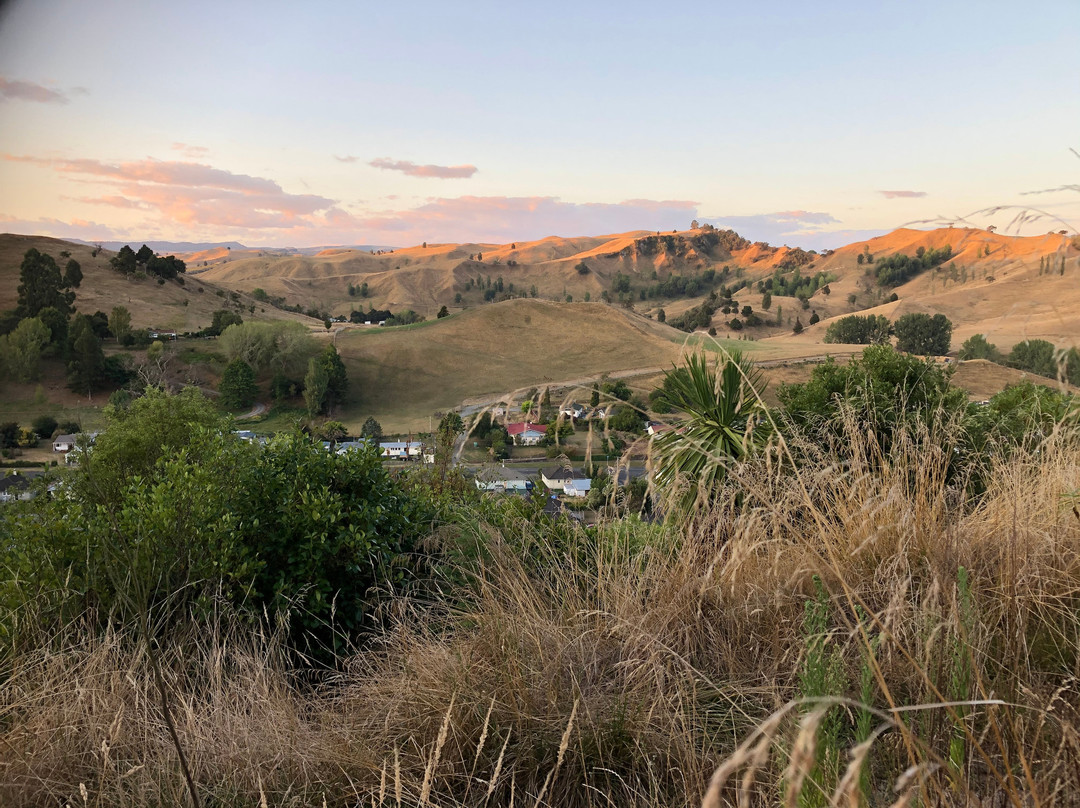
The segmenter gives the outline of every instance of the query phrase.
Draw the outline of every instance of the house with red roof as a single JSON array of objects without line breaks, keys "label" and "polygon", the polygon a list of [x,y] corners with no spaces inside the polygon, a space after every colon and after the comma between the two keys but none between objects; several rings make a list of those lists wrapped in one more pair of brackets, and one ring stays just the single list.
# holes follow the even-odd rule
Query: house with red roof
[{"label": "house with red roof", "polygon": [[506,425],[507,434],[511,437],[515,445],[536,446],[542,440],[546,433],[547,425],[518,422],[520,423],[510,423]]}]

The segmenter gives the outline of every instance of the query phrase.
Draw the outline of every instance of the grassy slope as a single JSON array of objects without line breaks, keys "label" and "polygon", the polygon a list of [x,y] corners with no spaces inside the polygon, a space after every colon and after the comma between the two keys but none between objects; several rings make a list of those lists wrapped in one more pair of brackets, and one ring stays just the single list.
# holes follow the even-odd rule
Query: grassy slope
[{"label": "grassy slope", "polygon": [[[633,251],[633,242],[647,231],[585,238],[550,238],[519,244],[450,244],[409,247],[379,256],[352,250],[332,250],[316,256],[276,256],[267,252],[227,255],[212,263],[201,277],[246,292],[258,287],[295,302],[322,307],[337,315],[372,305],[394,309],[411,308],[431,316],[443,304],[455,309],[454,294],[464,293],[463,306],[480,305],[481,292],[464,290],[467,279],[490,276],[523,291],[536,286],[540,296],[559,301],[568,293],[578,302],[588,293],[597,300],[618,272],[629,275],[636,288],[652,282],[652,275],[689,274],[711,267],[731,266],[753,283],[769,275],[790,251],[753,245],[728,257],[700,255],[691,250],[681,258],[666,255],[642,256]],[[805,312],[794,298],[774,297],[770,317],[782,306],[784,325],[756,330],[755,338],[774,337],[801,343],[820,342],[829,319],[878,305],[889,294],[870,283],[856,257],[867,249],[877,258],[900,252],[913,255],[920,246],[930,249],[951,245],[955,258],[938,273],[925,273],[896,290],[901,300],[873,310],[894,317],[909,311],[943,311],[956,325],[957,344],[974,332],[987,333],[1006,349],[1021,339],[1039,336],[1064,345],[1080,332],[1079,252],[1065,235],[1018,238],[971,228],[945,228],[929,231],[901,229],[880,237],[847,245],[800,268],[804,275],[822,271],[837,275],[830,297],[818,292]],[[673,317],[701,300],[637,302],[645,313],[662,307]],[[1042,256],[1066,257],[1065,276],[1037,276]],[[812,310],[824,321],[795,338],[789,331],[797,315],[806,327]],[[738,303],[761,311],[762,295],[750,288],[737,294]],[[969,269],[967,283],[946,280],[952,264]],[[349,298],[348,286],[367,282],[371,299]],[[728,317],[718,313],[713,323],[723,334]],[[582,276],[574,268],[584,260],[591,270]],[[468,258],[482,252],[483,264]],[[847,301],[851,293],[859,297],[854,305]]]},{"label": "grassy slope", "polygon": [[546,383],[564,382],[612,371],[665,367],[679,355],[680,345],[672,339],[680,332],[602,304],[557,304],[535,300],[514,300],[407,328],[342,331],[336,345],[344,358],[354,392],[349,421],[375,416],[388,430],[427,429],[429,414],[456,406],[467,398],[499,394]]},{"label": "grassy slope", "polygon": [[[32,247],[52,256],[62,268],[67,260],[60,257],[61,251],[67,251],[80,263],[84,278],[77,292],[76,309],[88,314],[98,310],[110,312],[114,306],[123,305],[130,310],[133,327],[173,329],[180,331],[198,330],[210,324],[214,311],[225,307],[225,300],[217,295],[220,288],[199,277],[187,277],[183,286],[171,281],[160,286],[153,278],[137,280],[123,276],[110,268],[109,260],[116,254],[103,249],[95,259],[91,247],[45,237],[2,234],[0,238],[0,311],[16,306],[20,267],[25,252]],[[245,308],[240,312],[245,319],[294,319],[309,323],[315,322],[300,315],[279,311],[241,295],[239,303]],[[247,310],[250,305],[256,306],[253,314]]]}]

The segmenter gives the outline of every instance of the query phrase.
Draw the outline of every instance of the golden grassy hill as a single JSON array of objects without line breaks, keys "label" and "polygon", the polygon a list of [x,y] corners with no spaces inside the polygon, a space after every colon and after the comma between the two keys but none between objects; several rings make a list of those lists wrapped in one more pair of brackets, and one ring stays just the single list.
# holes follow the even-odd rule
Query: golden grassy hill
[{"label": "golden grassy hill", "polygon": [[[803,276],[824,272],[834,275],[830,296],[818,292],[805,312],[795,299],[774,295],[768,321],[782,308],[782,324],[757,329],[754,338],[789,339],[796,316],[806,327],[813,311],[825,322],[794,340],[798,343],[820,342],[829,318],[873,309],[894,317],[909,311],[943,312],[955,323],[957,344],[972,333],[984,332],[1006,349],[1021,339],[1039,336],[1063,344],[1080,332],[1080,287],[1077,251],[1070,238],[1059,234],[1019,238],[972,228],[904,229],[821,254],[747,241],[730,232],[688,231],[673,233],[633,232],[581,238],[551,238],[507,244],[426,244],[377,254],[349,249],[328,249],[314,256],[236,251],[196,269],[202,279],[248,293],[259,287],[272,295],[337,315],[368,308],[413,309],[430,318],[445,304],[452,312],[484,305],[483,290],[474,284],[502,279],[504,293],[535,293],[551,301],[599,299],[619,274],[627,275],[636,290],[672,275],[688,275],[724,267],[752,284],[735,298],[761,313],[762,297],[755,284],[778,270],[798,269]],[[878,310],[892,290],[877,287],[857,258],[867,250],[876,258],[952,246],[954,257],[937,271],[927,272],[895,290],[902,300]],[[699,299],[636,301],[645,314],[663,308],[670,318],[699,303]],[[1066,276],[1039,276],[1040,260],[1065,256]],[[731,315],[717,314],[713,324],[722,335],[732,335],[725,326]],[[349,288],[367,284],[369,298],[349,296]]]},{"label": "golden grassy hill", "polygon": [[17,303],[20,267],[25,252],[32,247],[51,255],[63,269],[67,259],[61,257],[61,252],[69,252],[71,258],[79,262],[84,276],[75,301],[78,311],[89,314],[99,310],[109,313],[114,306],[124,305],[131,312],[133,326],[137,328],[154,328],[195,331],[211,324],[214,311],[229,306],[237,308],[245,319],[295,319],[312,324],[312,319],[260,304],[243,294],[236,302],[231,300],[227,291],[196,275],[186,277],[183,286],[171,280],[160,286],[154,278],[136,280],[117,273],[108,265],[115,252],[101,250],[95,258],[93,247],[40,236],[1,234],[0,239],[0,311],[14,308]]}]

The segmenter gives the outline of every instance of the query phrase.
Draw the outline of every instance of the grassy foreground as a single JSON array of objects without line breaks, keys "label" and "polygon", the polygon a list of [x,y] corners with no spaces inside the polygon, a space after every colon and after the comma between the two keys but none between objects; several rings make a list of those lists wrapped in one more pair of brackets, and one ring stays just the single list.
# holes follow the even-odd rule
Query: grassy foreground
[{"label": "grassy foreground", "polygon": [[[428,546],[448,559],[441,590],[389,601],[370,647],[339,661],[338,672],[317,682],[294,674],[282,637],[271,628],[229,627],[225,616],[215,632],[178,627],[159,649],[178,734],[204,805],[443,805],[674,806],[763,805],[1075,805],[1080,788],[1080,452],[1073,435],[1060,431],[1033,453],[1015,454],[987,476],[987,494],[976,501],[944,482],[944,454],[930,439],[899,439],[885,459],[853,433],[844,465],[827,456],[796,474],[781,471],[773,455],[737,467],[715,509],[682,530],[622,519],[588,532],[565,523],[534,522],[518,510],[469,509],[430,537]],[[185,785],[144,651],[124,628],[99,634],[76,624],[6,651],[0,675],[0,805],[188,805]]]}]

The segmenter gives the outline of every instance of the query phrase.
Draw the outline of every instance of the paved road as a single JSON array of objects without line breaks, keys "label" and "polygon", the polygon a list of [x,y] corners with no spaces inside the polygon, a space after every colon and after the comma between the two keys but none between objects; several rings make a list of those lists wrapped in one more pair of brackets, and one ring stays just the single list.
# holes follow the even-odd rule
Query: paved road
[{"label": "paved road", "polygon": [[256,403],[252,409],[252,410],[244,414],[236,416],[236,420],[241,420],[253,418],[264,414],[267,410],[267,405],[262,403]]}]

